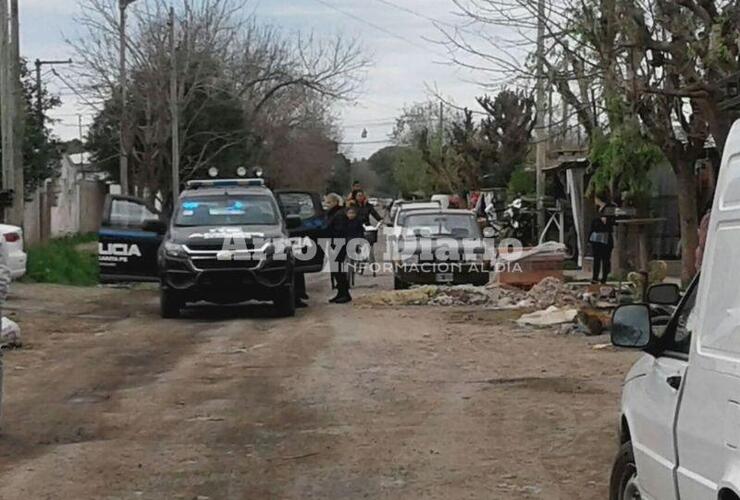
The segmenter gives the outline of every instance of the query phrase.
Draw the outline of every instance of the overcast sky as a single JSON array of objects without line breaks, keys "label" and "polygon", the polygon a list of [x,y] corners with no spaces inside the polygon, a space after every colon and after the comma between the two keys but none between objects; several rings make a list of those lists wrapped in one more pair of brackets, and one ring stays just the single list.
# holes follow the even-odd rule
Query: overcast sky
[{"label": "overcast sky", "polygon": [[[430,19],[448,23],[456,22],[451,0],[254,0],[250,7],[262,21],[290,30],[314,31],[318,35],[330,36],[339,33],[357,37],[373,58],[374,64],[368,73],[364,88],[356,103],[342,104],[337,110],[341,118],[344,141],[357,144],[346,145],[353,157],[366,157],[386,145],[376,141],[387,141],[395,117],[404,104],[425,100],[429,95],[428,88],[434,87],[460,105],[472,106],[479,89],[470,82],[471,75],[447,64],[443,49],[424,39],[440,40],[440,35]],[[76,34],[74,18],[79,11],[78,0],[20,0],[22,54],[29,59],[66,59],[74,56],[64,40]],[[65,139],[79,136],[77,115],[82,115],[83,126],[91,121],[93,111],[82,103],[62,81],[45,69],[45,82],[63,98],[64,105],[54,116],[62,121],[56,127],[56,133]],[[60,66],[58,72],[68,80],[74,79],[74,70]],[[368,138],[361,139],[362,128],[368,128]]]}]

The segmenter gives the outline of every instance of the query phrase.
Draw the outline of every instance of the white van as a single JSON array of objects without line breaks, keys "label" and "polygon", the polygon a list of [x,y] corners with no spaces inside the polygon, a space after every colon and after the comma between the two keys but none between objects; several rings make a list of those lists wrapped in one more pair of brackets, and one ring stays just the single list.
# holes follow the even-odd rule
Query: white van
[{"label": "white van", "polygon": [[740,500],[740,122],[736,122],[727,140],[715,195],[701,274],[687,290],[670,319],[658,317],[656,303],[674,303],[679,295],[666,284],[652,288],[648,294],[648,304],[625,305],[617,309],[613,316],[612,342],[619,347],[644,348],[645,354],[630,370],[624,385],[619,425],[620,449],[612,471],[610,499],[695,500]]}]

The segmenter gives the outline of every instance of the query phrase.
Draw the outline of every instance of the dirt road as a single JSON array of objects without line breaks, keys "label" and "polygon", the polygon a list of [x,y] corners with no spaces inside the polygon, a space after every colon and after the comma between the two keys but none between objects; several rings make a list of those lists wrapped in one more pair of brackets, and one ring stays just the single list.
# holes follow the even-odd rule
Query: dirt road
[{"label": "dirt road", "polygon": [[[259,306],[195,308],[181,321],[160,320],[154,290],[84,289],[19,284],[10,305],[23,330],[25,348],[6,353],[6,393],[0,439],[0,499],[253,499],[286,498],[348,499],[361,498],[428,499],[603,499],[615,442],[616,415],[623,376],[636,354],[593,349],[585,338],[557,336],[554,332],[521,330],[510,321],[512,314],[472,309],[423,308],[373,309],[325,305],[324,282],[309,284],[313,307],[288,320],[270,318],[268,310]],[[388,286],[381,278],[372,286]]]}]

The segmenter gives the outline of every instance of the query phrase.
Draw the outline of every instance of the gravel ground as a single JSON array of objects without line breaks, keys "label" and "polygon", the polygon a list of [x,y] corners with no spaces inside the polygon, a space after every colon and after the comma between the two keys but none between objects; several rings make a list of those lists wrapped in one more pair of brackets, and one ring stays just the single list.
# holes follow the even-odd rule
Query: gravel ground
[{"label": "gravel ground", "polygon": [[[606,340],[558,336],[554,330],[527,330],[513,324],[514,312],[487,311],[477,308],[328,306],[328,282],[318,279],[309,283],[312,307],[287,320],[271,318],[269,308],[257,305],[230,307],[200,306],[189,310],[185,320],[159,320],[154,289],[74,288],[38,285],[17,285],[8,308],[23,330],[24,348],[5,355],[5,393],[0,440],[0,499],[264,499],[268,498],[531,499],[605,499],[609,470],[616,446],[617,411],[623,376],[638,354],[591,347]],[[389,277],[361,278],[357,296],[389,287]]]}]

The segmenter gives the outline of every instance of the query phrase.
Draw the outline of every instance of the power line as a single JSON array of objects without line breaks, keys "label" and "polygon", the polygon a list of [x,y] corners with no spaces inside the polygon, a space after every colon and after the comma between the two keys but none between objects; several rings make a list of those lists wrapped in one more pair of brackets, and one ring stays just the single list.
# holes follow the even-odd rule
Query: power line
[{"label": "power line", "polygon": [[437,19],[412,9],[395,3],[387,0],[374,0],[380,3],[394,8],[400,10],[417,17],[430,21],[435,24],[439,24],[454,28],[458,28],[457,26],[451,23]]},{"label": "power line", "polygon": [[376,122],[357,123],[347,124],[340,124],[342,128],[351,128],[374,127],[394,125],[398,122],[395,120],[386,120],[388,121]]},{"label": "power line", "polygon": [[64,78],[54,69],[52,69],[52,73],[60,80],[79,98],[86,104],[94,109],[99,112],[101,110],[97,106],[92,103],[75,89],[73,85],[72,85]]},{"label": "power line", "polygon": [[356,21],[371,27],[406,43],[436,55],[439,57],[448,57],[429,49],[429,47],[425,46],[399,34],[391,31],[366,19],[346,11],[324,0],[313,0],[328,8],[337,12]]},{"label": "power line", "polygon": [[389,144],[393,142],[393,141],[389,139],[389,140],[368,141],[348,142],[338,142],[339,145],[364,145],[385,144]]}]

